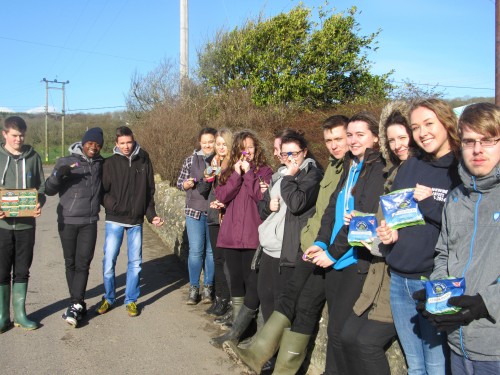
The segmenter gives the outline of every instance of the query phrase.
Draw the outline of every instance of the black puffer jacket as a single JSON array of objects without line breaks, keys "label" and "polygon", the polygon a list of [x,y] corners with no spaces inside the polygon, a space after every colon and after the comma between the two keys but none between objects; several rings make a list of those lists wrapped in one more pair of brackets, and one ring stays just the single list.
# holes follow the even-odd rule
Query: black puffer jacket
[{"label": "black puffer jacket", "polygon": [[[58,193],[60,198],[57,210],[59,223],[72,224],[84,224],[96,222],[99,218],[101,196],[102,194],[102,165],[104,160],[100,155],[94,158],[90,159],[83,154],[81,142],[76,142],[70,146],[71,156],[63,157],[58,160],[52,173],[47,179],[45,183],[45,194],[52,196]],[[63,180],[57,179],[57,172],[62,165],[68,165],[73,167],[69,176]]]}]

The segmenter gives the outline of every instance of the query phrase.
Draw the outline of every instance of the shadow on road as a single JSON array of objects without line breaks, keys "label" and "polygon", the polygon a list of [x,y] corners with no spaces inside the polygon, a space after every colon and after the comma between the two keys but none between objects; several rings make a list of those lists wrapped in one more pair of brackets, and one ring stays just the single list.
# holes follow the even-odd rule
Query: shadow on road
[{"label": "shadow on road", "polygon": [[[142,264],[141,279],[141,295],[138,301],[138,309],[141,310],[146,306],[152,304],[159,299],[177,289],[179,289],[189,282],[186,268],[176,255],[169,254],[162,257],[149,260]],[[36,321],[43,323],[43,319],[64,309],[69,305],[69,298],[65,298],[31,313],[30,318]],[[126,271],[116,277],[115,285],[117,290],[116,294],[117,298],[114,306],[119,306],[123,305],[126,279]],[[104,287],[102,283],[93,288],[87,290],[86,297],[87,300],[104,295]],[[93,311],[94,306],[88,306],[89,312],[85,320],[78,324],[83,327],[88,320],[92,319],[95,315]],[[101,267],[102,262],[94,258],[93,267]],[[120,255],[126,257],[126,253]]]}]

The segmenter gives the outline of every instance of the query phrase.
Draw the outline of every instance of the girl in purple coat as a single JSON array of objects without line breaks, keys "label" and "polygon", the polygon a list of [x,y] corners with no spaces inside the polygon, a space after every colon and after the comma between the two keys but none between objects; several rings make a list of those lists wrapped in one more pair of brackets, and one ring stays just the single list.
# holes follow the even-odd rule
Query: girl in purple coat
[{"label": "girl in purple coat", "polygon": [[261,180],[268,184],[273,173],[267,162],[263,149],[255,134],[247,129],[235,134],[228,167],[221,174],[219,182],[215,192],[217,199],[226,206],[226,212],[220,225],[217,247],[223,249],[230,278],[231,297],[233,308],[233,316],[237,316],[243,303],[246,291],[248,287],[247,283],[251,270],[251,263],[259,243],[258,227],[262,222],[258,210],[257,204],[263,197],[260,186]]}]

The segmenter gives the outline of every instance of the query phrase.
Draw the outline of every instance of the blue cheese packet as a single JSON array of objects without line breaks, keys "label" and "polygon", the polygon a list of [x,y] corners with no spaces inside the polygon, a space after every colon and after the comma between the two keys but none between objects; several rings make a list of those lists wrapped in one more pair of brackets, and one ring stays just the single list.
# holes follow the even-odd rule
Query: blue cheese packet
[{"label": "blue cheese packet", "polygon": [[446,314],[453,314],[460,311],[460,307],[453,306],[448,304],[449,298],[456,297],[464,295],[466,285],[465,278],[449,278],[451,279],[433,280],[428,280],[425,282],[426,296],[426,309],[429,313],[437,315]]},{"label": "blue cheese packet", "polygon": [[348,241],[351,246],[365,246],[360,242],[363,241],[369,243],[373,243],[373,238],[377,237],[376,230],[378,223],[376,218],[374,214],[367,214],[356,211],[352,212],[356,215],[351,218],[349,226],[348,237]]},{"label": "blue cheese packet", "polygon": [[423,216],[419,209],[418,204],[414,199],[413,195],[414,193],[414,189],[411,188],[407,189],[403,189],[395,191],[385,195],[380,196],[380,203],[383,215],[386,221],[387,225],[393,229],[397,229],[409,226],[418,225],[424,225],[425,223]]}]

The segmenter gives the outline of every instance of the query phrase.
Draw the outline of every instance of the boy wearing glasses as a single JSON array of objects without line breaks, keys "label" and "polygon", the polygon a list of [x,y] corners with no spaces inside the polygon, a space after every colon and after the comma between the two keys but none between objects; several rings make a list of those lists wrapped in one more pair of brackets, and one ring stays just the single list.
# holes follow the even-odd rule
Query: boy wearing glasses
[{"label": "boy wearing glasses", "polygon": [[436,248],[437,254],[431,279],[442,279],[449,276],[466,278],[466,295],[450,298],[448,304],[463,308],[457,313],[448,315],[433,315],[424,311],[423,314],[440,330],[448,332],[448,342],[451,349],[451,365],[453,374],[500,374],[500,326],[496,323],[500,318],[500,254],[499,250],[500,238],[500,107],[490,103],[471,104],[465,109],[459,120],[459,129],[462,146],[462,161],[459,167],[459,173],[463,183],[451,192],[445,204],[442,229]]}]

